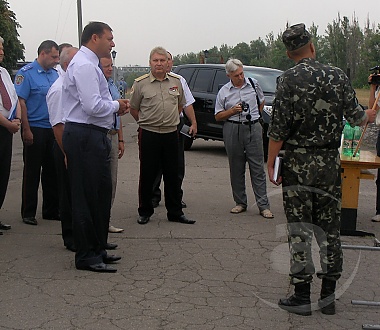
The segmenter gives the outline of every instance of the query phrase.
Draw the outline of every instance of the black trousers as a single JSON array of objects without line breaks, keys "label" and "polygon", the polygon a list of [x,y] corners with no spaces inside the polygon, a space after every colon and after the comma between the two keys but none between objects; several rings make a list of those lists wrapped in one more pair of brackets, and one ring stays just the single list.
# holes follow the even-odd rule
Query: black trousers
[{"label": "black trousers", "polygon": [[72,247],[74,246],[74,242],[72,226],[71,194],[69,178],[68,173],[64,160],[64,155],[56,142],[54,145],[54,154],[57,173],[57,178],[59,198],[59,208],[61,224],[62,234],[63,241],[65,246]]},{"label": "black trousers", "polygon": [[13,134],[8,131],[4,126],[0,126],[0,208],[2,207],[5,197],[8,185],[10,173],[12,153]]},{"label": "black trousers", "polygon": [[22,197],[21,214],[23,218],[30,217],[35,217],[38,203],[38,190],[41,179],[43,200],[42,207],[42,212],[43,218],[57,216],[59,213],[59,205],[57,183],[57,176],[56,172],[53,152],[54,138],[53,130],[49,128],[30,127],[33,134],[33,144],[29,146],[24,145],[23,154],[24,167],[23,172]]},{"label": "black trousers", "polygon": [[[180,190],[179,191],[181,201],[183,198],[183,192],[182,185],[185,174],[185,165],[184,142],[184,138],[183,134],[180,134],[179,132],[183,125],[183,117],[181,117],[181,122],[178,128],[178,174],[179,186]],[[162,168],[160,167],[158,174],[156,177],[153,188],[152,196],[152,200],[159,202],[161,201],[161,190],[160,188],[162,176]]]},{"label": "black trousers", "polygon": [[168,219],[173,219],[177,218],[183,214],[181,206],[180,190],[178,176],[178,131],[162,134],[149,131],[139,128],[139,133],[138,137],[139,143],[140,171],[139,194],[139,204],[138,213],[142,216],[151,216],[154,212],[152,204],[152,188],[161,166],[163,175],[164,185],[165,206],[166,206]]},{"label": "black trousers", "polygon": [[71,189],[72,216],[73,226],[74,242],[77,249],[75,257],[75,261],[77,268],[102,262],[103,258],[106,254],[105,249],[108,233],[108,226],[110,215],[112,189],[110,165],[110,156],[111,144],[106,133],[97,129],[74,123],[66,123],[63,136],[63,145],[67,157],[68,171]]}]

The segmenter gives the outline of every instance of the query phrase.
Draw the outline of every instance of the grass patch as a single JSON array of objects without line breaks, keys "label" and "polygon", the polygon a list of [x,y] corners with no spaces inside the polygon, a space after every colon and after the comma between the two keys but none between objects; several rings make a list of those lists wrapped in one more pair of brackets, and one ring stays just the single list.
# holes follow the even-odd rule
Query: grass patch
[{"label": "grass patch", "polygon": [[369,98],[369,89],[355,89],[356,95],[360,104],[363,106],[368,106]]}]

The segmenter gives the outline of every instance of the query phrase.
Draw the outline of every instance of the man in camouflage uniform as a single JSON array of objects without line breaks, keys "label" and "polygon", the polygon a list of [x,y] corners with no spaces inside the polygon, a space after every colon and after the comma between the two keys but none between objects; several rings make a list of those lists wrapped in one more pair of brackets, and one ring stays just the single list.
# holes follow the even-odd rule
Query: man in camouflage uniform
[{"label": "man in camouflage uniform", "polygon": [[[371,110],[365,111],[359,106],[349,80],[342,70],[317,62],[315,48],[311,40],[311,36],[302,23],[287,28],[282,37],[287,50],[287,56],[297,64],[279,77],[270,127],[268,133],[270,140],[267,166],[270,180],[277,185],[282,182],[284,207],[288,223],[288,239],[291,256],[290,279],[295,288],[295,294],[287,299],[280,299],[279,306],[290,312],[302,315],[311,315],[310,286],[315,270],[312,259],[311,244],[313,232],[320,248],[320,259],[322,270],[316,275],[323,280],[319,305],[324,314],[335,314],[335,285],[341,274],[343,262],[340,237],[341,199],[341,173],[339,151],[344,116],[351,125],[362,125],[375,119],[375,112]],[[273,179],[275,158],[283,146],[285,150],[282,169],[282,175],[276,183]]]}]

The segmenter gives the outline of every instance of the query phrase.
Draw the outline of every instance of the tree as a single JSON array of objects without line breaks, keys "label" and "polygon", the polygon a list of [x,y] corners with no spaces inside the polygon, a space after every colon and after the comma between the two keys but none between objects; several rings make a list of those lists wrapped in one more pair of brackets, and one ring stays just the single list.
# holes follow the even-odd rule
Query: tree
[{"label": "tree", "polygon": [[[380,64],[380,25],[370,24],[369,18],[364,29],[360,28],[357,17],[354,14],[351,20],[346,17],[341,18],[338,12],[338,17],[329,24],[323,35],[318,35],[318,26],[313,23],[307,28],[312,36],[312,40],[316,48],[317,60],[324,63],[336,66],[340,68],[350,75],[351,80],[354,87],[360,87],[367,86],[367,80],[369,73],[368,69]],[[223,59],[224,63],[231,57],[240,59],[244,64],[249,65],[263,66],[285,70],[295,64],[287,57],[285,47],[282,41],[282,35],[281,31],[276,37],[272,31],[267,35],[264,40],[260,38],[249,43],[241,42],[232,47],[222,43],[219,49],[215,46],[209,49],[207,63],[219,63],[218,58]],[[183,55],[179,55],[174,58],[174,64],[200,63],[204,52],[201,50],[196,54],[192,53]],[[284,27],[287,28],[289,24]]]},{"label": "tree", "polygon": [[234,57],[240,60],[242,63],[247,65],[250,64],[252,56],[250,47],[247,43],[243,42],[239,43],[231,50],[233,57]]},{"label": "tree", "polygon": [[5,54],[3,62],[3,66],[8,70],[11,75],[12,69],[16,67],[17,60],[24,60],[24,47],[22,43],[18,39],[19,35],[16,29],[21,27],[19,23],[16,20],[16,16],[14,12],[10,10],[8,2],[4,0],[0,0],[0,26],[1,36],[4,40],[4,50]]},{"label": "tree", "polygon": [[258,66],[263,65],[265,58],[267,57],[268,49],[264,41],[260,38],[258,39],[250,42],[250,48],[252,56],[251,58],[250,65],[254,65]]}]

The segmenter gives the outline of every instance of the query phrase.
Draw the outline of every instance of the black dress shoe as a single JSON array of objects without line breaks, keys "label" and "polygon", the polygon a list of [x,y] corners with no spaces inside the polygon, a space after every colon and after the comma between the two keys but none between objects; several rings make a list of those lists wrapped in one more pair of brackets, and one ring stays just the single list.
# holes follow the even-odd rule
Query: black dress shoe
[{"label": "black dress shoe", "polygon": [[187,219],[185,215],[181,215],[181,216],[177,218],[167,219],[172,222],[177,222],[185,224],[193,224],[197,221],[193,220]]},{"label": "black dress shoe", "polygon": [[106,264],[112,263],[120,260],[122,258],[119,256],[111,255],[107,255],[103,257],[103,262]]},{"label": "black dress shoe", "polygon": [[0,235],[3,235],[3,232],[0,231]]},{"label": "black dress shoe", "polygon": [[107,243],[105,247],[106,250],[114,250],[119,246],[115,243]]},{"label": "black dress shoe", "polygon": [[11,228],[11,226],[7,224],[3,224],[0,220],[0,229],[3,230],[10,230]]},{"label": "black dress shoe", "polygon": [[35,218],[33,217],[25,217],[27,218],[23,218],[23,222],[26,224],[32,225],[36,225],[38,224]]},{"label": "black dress shoe", "polygon": [[55,220],[60,221],[60,216],[58,215],[43,215],[43,219],[48,220]]},{"label": "black dress shoe", "polygon": [[148,216],[139,216],[138,220],[136,221],[140,224],[145,224],[149,222],[150,221],[150,217]]},{"label": "black dress shoe", "polygon": [[187,204],[183,201],[181,201],[181,207],[183,208],[187,208]]},{"label": "black dress shoe", "polygon": [[98,263],[96,264],[81,266],[77,267],[78,270],[84,270],[96,272],[113,273],[114,273],[118,270],[109,266],[104,263]]},{"label": "black dress shoe", "polygon": [[70,251],[75,252],[77,251],[76,247],[72,244],[67,244],[69,245],[65,245],[66,249]]}]

